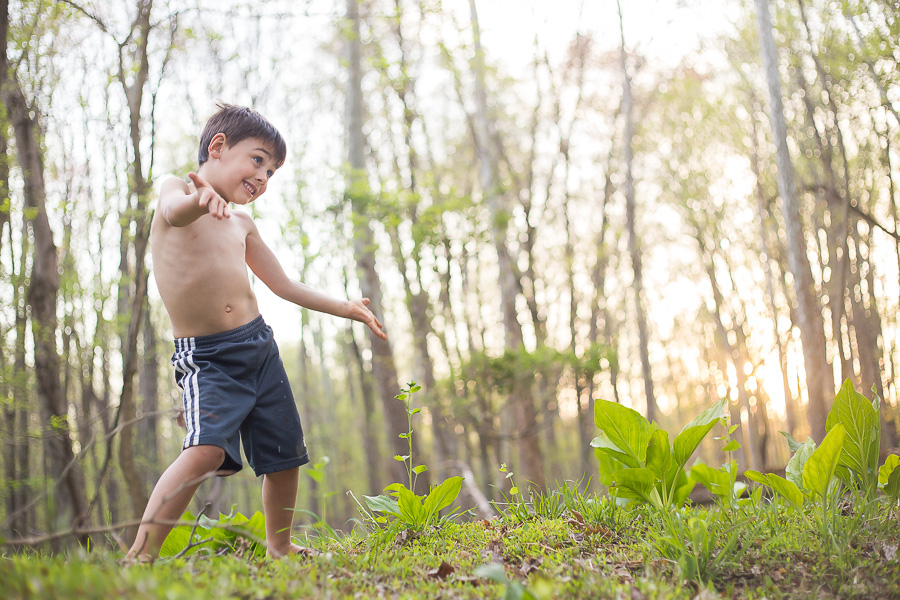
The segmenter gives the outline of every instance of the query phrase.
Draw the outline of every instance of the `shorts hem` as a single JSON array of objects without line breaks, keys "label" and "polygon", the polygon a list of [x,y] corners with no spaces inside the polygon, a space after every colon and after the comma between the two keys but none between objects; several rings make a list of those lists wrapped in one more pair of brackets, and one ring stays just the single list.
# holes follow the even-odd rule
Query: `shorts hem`
[{"label": "shorts hem", "polygon": [[303,456],[265,466],[258,469],[254,468],[254,471],[257,477],[264,475],[287,470],[307,464],[311,461],[308,453]]}]

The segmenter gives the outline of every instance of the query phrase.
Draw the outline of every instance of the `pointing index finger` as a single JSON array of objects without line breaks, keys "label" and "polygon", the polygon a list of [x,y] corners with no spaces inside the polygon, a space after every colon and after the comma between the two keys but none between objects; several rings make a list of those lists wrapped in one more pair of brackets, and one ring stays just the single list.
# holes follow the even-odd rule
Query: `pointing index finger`
[{"label": "pointing index finger", "polygon": [[197,188],[203,187],[207,187],[210,185],[206,181],[197,174],[193,172],[189,172],[188,176]]}]

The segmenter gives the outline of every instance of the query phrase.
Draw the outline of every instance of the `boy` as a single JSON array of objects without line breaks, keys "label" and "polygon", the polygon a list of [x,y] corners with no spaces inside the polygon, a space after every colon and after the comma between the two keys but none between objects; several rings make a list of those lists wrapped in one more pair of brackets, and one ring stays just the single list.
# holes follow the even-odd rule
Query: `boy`
[{"label": "boy", "polygon": [[288,278],[247,213],[230,210],[229,203],[246,206],[264,193],[270,176],[283,164],[287,150],[283,138],[269,122],[250,108],[219,104],[219,111],[210,118],[201,136],[198,172],[189,174],[190,184],[173,177],[163,182],[150,233],[154,275],[173,328],[176,349],[172,359],[183,400],[187,430],[182,452],[163,474],[152,492],[134,543],[126,557],[131,560],[154,560],[172,525],[183,514],[200,483],[212,473],[229,476],[242,468],[238,440],[256,474],[263,476],[262,491],[268,556],[279,557],[304,550],[291,542],[290,534],[298,484],[299,466],[309,462],[298,413],[271,330],[262,320],[248,277],[247,266],[276,294],[302,307],[363,322],[382,338],[386,337],[380,322],[367,307],[369,300],[340,301]]}]

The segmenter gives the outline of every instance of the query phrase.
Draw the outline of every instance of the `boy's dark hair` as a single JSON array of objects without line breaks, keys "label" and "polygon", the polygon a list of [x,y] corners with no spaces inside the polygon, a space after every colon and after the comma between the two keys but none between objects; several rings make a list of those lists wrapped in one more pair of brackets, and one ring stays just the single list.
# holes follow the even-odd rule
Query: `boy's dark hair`
[{"label": "boy's dark hair", "polygon": [[259,138],[271,144],[275,152],[276,169],[282,165],[286,156],[286,143],[276,128],[257,112],[250,108],[219,102],[216,106],[220,109],[208,120],[201,135],[198,158],[199,165],[203,165],[209,158],[208,147],[213,138],[219,133],[225,133],[227,146],[231,147],[245,139],[252,138]]}]

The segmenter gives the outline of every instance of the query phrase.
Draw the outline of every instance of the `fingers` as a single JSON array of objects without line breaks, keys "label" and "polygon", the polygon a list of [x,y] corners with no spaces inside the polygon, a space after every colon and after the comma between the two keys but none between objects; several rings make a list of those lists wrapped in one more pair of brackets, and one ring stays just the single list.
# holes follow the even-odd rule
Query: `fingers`
[{"label": "fingers", "polygon": [[380,339],[387,340],[387,335],[383,330],[384,326],[371,310],[366,308],[372,301],[368,298],[363,298],[360,300],[354,302],[359,302],[362,306],[362,315],[356,320],[359,320],[366,324]]},{"label": "fingers", "polygon": [[197,174],[193,172],[191,172],[187,175],[198,189],[202,187],[209,187],[209,184]]},{"label": "fingers", "polygon": [[376,319],[378,318],[374,318],[366,323],[369,327],[377,336],[383,340],[387,339],[386,333],[383,330],[381,323]]},{"label": "fingers", "polygon": [[196,187],[196,192],[190,197],[201,207],[207,208],[209,214],[220,220],[224,218],[230,218],[231,214],[228,204],[205,180],[195,173],[191,172],[188,176]]}]

